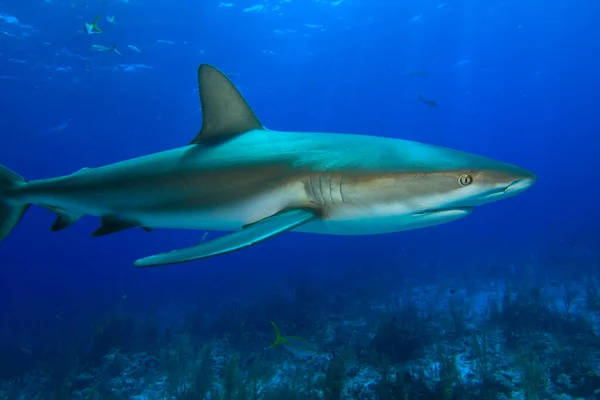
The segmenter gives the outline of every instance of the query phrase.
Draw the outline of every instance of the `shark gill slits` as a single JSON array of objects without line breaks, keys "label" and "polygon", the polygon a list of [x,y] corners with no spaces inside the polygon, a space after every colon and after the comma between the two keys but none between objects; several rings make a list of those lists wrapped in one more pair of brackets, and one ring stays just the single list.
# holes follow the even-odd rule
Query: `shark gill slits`
[{"label": "shark gill slits", "polygon": [[307,193],[310,201],[314,203],[321,204],[326,204],[323,197],[321,176],[308,176],[308,182]]},{"label": "shark gill slits", "polygon": [[466,186],[470,185],[473,181],[473,177],[469,174],[462,174],[459,178],[459,180],[458,181],[461,186]]},{"label": "shark gill slits", "polygon": [[342,179],[341,175],[333,174],[321,174],[315,175],[308,176],[305,182],[306,193],[310,202],[322,205],[332,205],[344,202],[341,189],[342,183]]}]

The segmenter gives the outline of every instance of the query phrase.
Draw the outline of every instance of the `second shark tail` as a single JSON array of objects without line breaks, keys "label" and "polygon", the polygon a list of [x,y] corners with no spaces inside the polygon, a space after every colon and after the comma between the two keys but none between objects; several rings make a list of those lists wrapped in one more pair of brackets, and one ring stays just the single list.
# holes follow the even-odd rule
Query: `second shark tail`
[{"label": "second shark tail", "polygon": [[12,230],[18,223],[26,211],[29,206],[11,198],[10,193],[20,186],[26,184],[25,179],[4,166],[0,165],[0,241],[2,241]]}]

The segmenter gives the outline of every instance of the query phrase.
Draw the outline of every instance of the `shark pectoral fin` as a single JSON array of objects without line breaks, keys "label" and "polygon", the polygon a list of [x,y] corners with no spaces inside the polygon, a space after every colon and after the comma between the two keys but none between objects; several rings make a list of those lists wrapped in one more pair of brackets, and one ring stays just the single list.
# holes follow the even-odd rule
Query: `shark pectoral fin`
[{"label": "shark pectoral fin", "polygon": [[[92,233],[92,236],[95,237],[102,236],[122,231],[128,229],[140,226],[138,223],[129,221],[122,220],[115,217],[105,216],[101,218],[101,226]],[[149,231],[150,228],[142,227],[145,230]]]},{"label": "shark pectoral fin", "polygon": [[135,267],[149,267],[163,265],[180,263],[209,257],[239,250],[261,242],[284,232],[291,230],[316,218],[315,214],[310,211],[304,210],[289,210],[274,215],[247,226],[241,230],[209,241],[203,242],[195,246],[188,248],[169,252],[140,259],[135,262]]},{"label": "shark pectoral fin", "polygon": [[265,129],[244,98],[226,75],[214,67],[203,63],[198,69],[198,83],[202,114],[202,127],[199,134],[189,144],[209,142],[213,141],[220,142],[242,133],[257,129]]}]

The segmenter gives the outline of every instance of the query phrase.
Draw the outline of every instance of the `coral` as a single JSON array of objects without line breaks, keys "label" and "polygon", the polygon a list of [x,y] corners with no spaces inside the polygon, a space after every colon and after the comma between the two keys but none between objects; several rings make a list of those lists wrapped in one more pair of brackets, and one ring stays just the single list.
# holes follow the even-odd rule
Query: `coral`
[{"label": "coral", "polygon": [[474,333],[471,338],[471,348],[475,356],[476,366],[475,370],[478,378],[482,385],[486,386],[490,379],[493,371],[493,367],[490,354],[490,347],[488,343],[488,333],[484,331],[479,333]]},{"label": "coral", "polygon": [[449,400],[453,399],[453,391],[458,382],[459,378],[456,363],[456,355],[452,354],[446,356],[445,351],[439,354],[439,363],[440,367],[439,374],[440,380],[436,386],[436,390],[441,400]]},{"label": "coral", "polygon": [[586,283],[586,298],[585,296],[586,301],[587,309],[593,312],[600,312],[600,287],[598,284],[597,280],[593,279],[589,279]]},{"label": "coral", "polygon": [[[354,400],[405,400],[409,399],[464,400],[591,398],[600,385],[598,347],[598,312],[593,310],[598,292],[594,283],[587,282],[587,310],[583,305],[583,282],[545,286],[524,284],[514,277],[504,286],[471,282],[471,293],[480,288],[466,301],[464,295],[469,282],[462,282],[460,291],[449,296],[446,282],[439,286],[415,284],[402,299],[390,301],[394,294],[385,294],[369,300],[364,296],[357,300],[347,293],[315,293],[314,287],[303,286],[274,294],[262,293],[244,300],[222,299],[224,306],[204,305],[180,313],[167,324],[156,316],[132,318],[115,312],[99,324],[93,338],[92,351],[86,355],[84,346],[64,345],[41,352],[41,346],[6,353],[4,372],[11,378],[0,379],[0,399],[40,399],[231,400]],[[319,356],[299,359],[283,349],[265,349],[273,339],[267,315],[275,314],[289,332],[306,337],[319,349]],[[17,374],[9,370],[14,361]]]},{"label": "coral", "polygon": [[99,364],[104,356],[113,348],[119,348],[124,351],[130,350],[133,341],[135,324],[133,318],[124,315],[120,313],[112,313],[104,320],[97,323],[94,332],[91,350],[88,356],[88,360],[93,364]]},{"label": "coral", "polygon": [[520,385],[525,394],[526,400],[536,400],[540,398],[540,394],[546,391],[546,386],[548,378],[544,365],[539,355],[530,347],[523,349],[517,358],[517,364],[523,373],[522,380]]},{"label": "coral", "polygon": [[241,381],[239,367],[239,358],[236,354],[230,358],[225,367],[225,370],[223,378],[223,391],[221,395],[221,400],[232,400],[236,399],[238,395],[241,400],[245,392],[241,386]]},{"label": "coral", "polygon": [[429,331],[427,319],[419,315],[419,309],[414,298],[407,298],[395,301],[390,307],[388,312],[382,315],[381,319],[378,325],[370,346],[374,353],[380,357],[383,355],[389,359],[389,362],[394,363],[406,361],[418,357],[424,349],[431,341],[432,337]]},{"label": "coral", "polygon": [[[374,386],[375,397],[379,400],[404,400],[405,396],[406,388],[405,375],[404,371],[393,374],[390,366],[385,359],[380,363],[379,378],[377,382]],[[355,391],[356,395],[359,396],[362,394]]]},{"label": "coral", "polygon": [[189,335],[184,334],[178,336],[168,348],[164,349],[161,356],[162,366],[166,373],[165,383],[166,391],[169,395],[176,398],[180,398],[186,394],[190,389],[190,376],[195,365],[194,358],[190,356],[195,354],[191,339]]},{"label": "coral", "polygon": [[326,372],[325,383],[325,400],[340,400],[342,397],[343,388],[346,377],[346,369],[344,361],[341,357],[335,357],[330,362]]},{"label": "coral", "polygon": [[467,327],[465,313],[465,306],[464,301],[458,300],[456,296],[451,296],[448,302],[449,313],[451,320],[451,331],[455,337],[459,337],[464,335]]}]

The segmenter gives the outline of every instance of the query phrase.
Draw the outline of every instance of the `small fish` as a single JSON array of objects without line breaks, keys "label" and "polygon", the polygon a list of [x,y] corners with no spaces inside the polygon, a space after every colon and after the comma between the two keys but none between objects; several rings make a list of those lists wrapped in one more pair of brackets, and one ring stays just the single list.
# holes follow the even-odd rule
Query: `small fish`
[{"label": "small fish", "polygon": [[410,70],[409,72],[408,70],[408,75],[412,77],[423,77],[427,76],[427,72],[424,70]]},{"label": "small fish", "polygon": [[122,300],[125,300],[127,298],[127,294],[125,294],[122,296]]},{"label": "small fish", "polygon": [[470,64],[471,62],[472,61],[468,59],[464,59],[457,62],[457,63],[452,66],[456,67],[459,67]]},{"label": "small fish", "polygon": [[437,108],[437,104],[436,101],[423,98],[421,94],[419,92],[419,101],[430,107]]},{"label": "small fish", "polygon": [[299,357],[310,357],[319,355],[312,344],[303,338],[299,337],[291,336],[286,336],[282,337],[277,327],[273,321],[270,321],[275,331],[276,337],[274,343],[267,348],[272,348],[276,347],[280,345],[287,349],[295,355]]},{"label": "small fish", "polygon": [[136,52],[141,53],[142,51],[136,46],[132,45],[128,45],[127,47],[132,50]]},{"label": "small fish", "polygon": [[201,242],[204,242],[205,241],[207,237],[209,232],[208,231],[204,231],[203,236],[202,234]]},{"label": "small fish", "polygon": [[0,14],[0,21],[4,21],[5,23],[12,24],[19,24],[19,19],[11,15],[5,14]]},{"label": "small fish", "polygon": [[32,355],[32,350],[26,347],[19,347],[18,350],[28,355]]},{"label": "small fish", "polygon": [[116,44],[111,47],[106,46],[97,44],[95,44],[91,46],[90,49],[95,51],[102,52],[112,51],[116,53],[121,56],[122,54],[117,50],[116,45]]},{"label": "small fish", "polygon": [[67,128],[72,119],[70,118],[65,122],[59,125],[54,127],[49,130],[49,133],[56,133],[63,130]]},{"label": "small fish", "polygon": [[453,295],[458,291],[454,288],[450,288],[448,291],[448,293],[451,295]]},{"label": "small fish", "polygon": [[174,42],[173,42],[169,40],[162,40],[160,39],[155,42],[159,43],[173,45],[174,45]]},{"label": "small fish", "polygon": [[87,2],[83,1],[78,1],[80,2],[72,3],[71,6],[73,8],[77,8],[88,9],[88,5]]},{"label": "small fish", "polygon": [[92,23],[90,24],[86,22],[85,24],[84,22],[84,30],[86,34],[90,35],[99,33],[103,33],[103,30],[98,27],[98,23],[101,17],[101,14],[98,14],[94,19]]},{"label": "small fish", "polygon": [[107,23],[112,23],[110,24],[116,25],[116,23],[115,16],[109,16],[107,14],[105,18]]},{"label": "small fish", "polygon": [[62,321],[62,317],[61,319],[60,315],[56,314],[55,317],[57,319],[60,321]]}]

